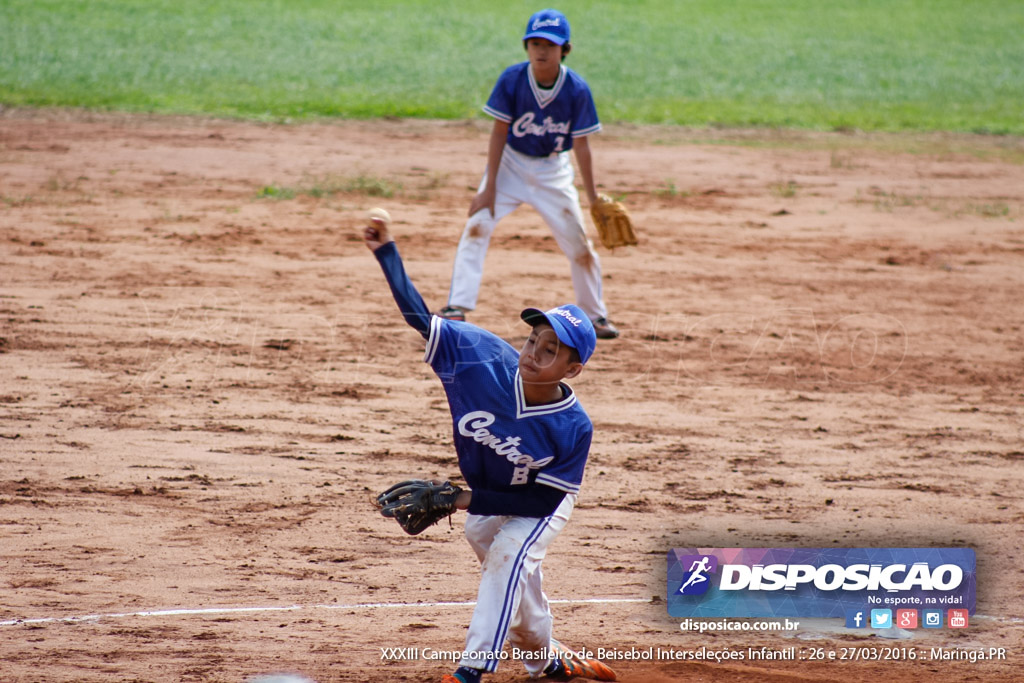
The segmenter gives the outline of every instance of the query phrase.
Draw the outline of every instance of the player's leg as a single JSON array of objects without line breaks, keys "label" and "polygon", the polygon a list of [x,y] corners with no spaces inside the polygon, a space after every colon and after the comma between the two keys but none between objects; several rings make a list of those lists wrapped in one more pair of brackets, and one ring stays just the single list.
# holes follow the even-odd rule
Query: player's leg
[{"label": "player's leg", "polygon": [[[488,209],[483,209],[470,216],[466,223],[456,252],[447,307],[470,311],[476,308],[479,290],[483,275],[484,263],[492,234],[499,221],[521,205],[525,186],[515,159],[506,150],[499,167],[496,187],[495,210],[493,218]],[[477,191],[484,189],[487,178],[486,172]]]},{"label": "player's leg", "polygon": [[568,154],[562,154],[551,158],[538,166],[535,187],[529,203],[538,211],[550,228],[555,239],[569,260],[573,285],[578,306],[595,322],[595,331],[601,338],[612,338],[618,336],[618,332],[607,320],[608,313],[603,299],[601,266],[599,256],[586,233],[584,219],[575,185],[573,168]]},{"label": "player's leg", "polygon": [[464,531],[466,538],[482,565],[495,537],[501,528],[504,518],[500,516],[474,515],[467,515],[464,524]]},{"label": "player's leg", "polygon": [[[524,651],[537,652],[550,649],[553,621],[548,601],[542,587],[542,568],[538,567],[536,571],[528,576],[524,585],[518,609],[510,625],[508,641],[510,645]],[[542,655],[537,657],[524,659],[523,664],[531,677],[538,677],[548,663],[548,657]]]},{"label": "player's leg", "polygon": [[[482,565],[485,561],[488,551],[495,537],[500,530],[505,518],[498,516],[467,515],[464,527],[466,538]],[[459,667],[453,674],[442,679],[443,683],[476,683],[484,671],[484,663],[474,660],[467,660],[459,662]],[[469,637],[467,643],[466,651],[469,651]],[[479,610],[480,603],[476,605]]]},{"label": "player's leg", "polygon": [[[547,548],[566,524],[576,498],[568,494],[553,514],[547,518],[492,517],[479,522],[479,516],[469,515],[466,522],[466,534],[475,550],[485,547],[478,597],[467,635],[465,650],[470,653],[500,653],[513,623],[516,619],[531,576],[539,570]],[[538,613],[547,613],[546,621],[518,621],[517,637],[532,643],[531,648],[543,640],[542,631],[550,638],[550,617],[545,597],[542,604],[538,599],[544,594],[531,591],[528,600],[531,620]],[[500,660],[496,657],[464,659],[460,664],[490,672],[495,671]],[[495,519],[500,520],[500,526],[488,544],[485,539]]]}]

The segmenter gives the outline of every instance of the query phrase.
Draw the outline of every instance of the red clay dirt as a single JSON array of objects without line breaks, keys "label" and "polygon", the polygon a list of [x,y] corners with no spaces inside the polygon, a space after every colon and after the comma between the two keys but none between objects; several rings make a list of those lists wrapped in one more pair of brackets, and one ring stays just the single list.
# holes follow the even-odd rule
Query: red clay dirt
[{"label": "red clay dirt", "polygon": [[[456,518],[412,539],[372,509],[370,496],[407,476],[457,477],[449,414],[440,383],[422,362],[423,341],[399,317],[376,263],[358,237],[368,208],[386,206],[408,269],[431,307],[444,304],[454,249],[485,160],[487,123],[394,121],[293,124],[10,110],[0,113],[0,590],[0,677],[5,681],[238,681],[273,672],[295,672],[317,681],[436,681],[453,667],[446,661],[388,656],[381,648],[461,649],[477,584],[477,566]],[[601,250],[606,299],[624,337],[604,343],[574,386],[595,424],[593,448],[578,508],[544,564],[554,612],[557,637],[572,647],[638,650],[799,652],[798,661],[614,661],[622,681],[1019,680],[1024,584],[1024,335],[1024,142],[1012,138],[717,131],[611,126],[592,143],[599,189],[625,199],[643,240],[635,249]],[[685,633],[665,609],[666,550],[693,547],[972,547],[978,554],[978,610],[967,630],[917,631],[911,640],[884,641],[830,622],[806,622],[798,633]],[[534,211],[523,208],[497,228],[478,309],[469,318],[518,345],[526,338],[519,310],[572,300],[567,262]],[[1006,648],[1007,660],[935,661],[931,648],[962,657],[988,647]],[[518,662],[507,662],[491,681],[526,680]],[[818,652],[880,659],[813,660]]]}]

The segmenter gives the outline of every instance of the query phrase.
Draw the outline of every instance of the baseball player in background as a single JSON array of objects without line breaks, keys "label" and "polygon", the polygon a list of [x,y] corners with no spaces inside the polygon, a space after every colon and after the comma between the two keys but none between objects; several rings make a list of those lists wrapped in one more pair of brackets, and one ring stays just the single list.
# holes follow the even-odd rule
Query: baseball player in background
[{"label": "baseball player in background", "polygon": [[488,147],[486,172],[469,209],[469,217],[457,248],[448,303],[438,314],[448,319],[465,320],[465,313],[476,308],[485,257],[492,233],[499,221],[523,203],[533,206],[549,226],[557,243],[568,257],[577,303],[591,320],[598,338],[616,338],[620,333],[609,320],[603,297],[600,260],[586,234],[569,150],[574,149],[590,206],[599,201],[593,176],[592,158],[587,136],[601,129],[591,92],[584,79],[561,63],[571,50],[568,18],[558,10],[546,9],[531,15],[523,39],[528,61],[508,67],[499,78],[483,110],[495,119]]},{"label": "baseball player in background", "polygon": [[467,633],[464,656],[455,672],[444,676],[441,683],[478,683],[484,673],[496,671],[506,641],[517,650],[530,676],[562,680],[580,677],[615,681],[615,673],[600,661],[583,658],[552,639],[552,617],[542,585],[541,565],[548,548],[570,518],[581,485],[593,433],[591,422],[572,389],[562,381],[580,375],[597,342],[591,321],[577,306],[569,304],[544,312],[530,307],[520,316],[532,329],[520,352],[495,335],[477,326],[432,315],[406,274],[384,212],[375,210],[362,237],[382,268],[394,298],[405,320],[427,340],[425,358],[442,382],[451,411],[458,466],[468,487],[459,493],[454,507],[467,510],[464,533],[482,565],[476,606]]}]

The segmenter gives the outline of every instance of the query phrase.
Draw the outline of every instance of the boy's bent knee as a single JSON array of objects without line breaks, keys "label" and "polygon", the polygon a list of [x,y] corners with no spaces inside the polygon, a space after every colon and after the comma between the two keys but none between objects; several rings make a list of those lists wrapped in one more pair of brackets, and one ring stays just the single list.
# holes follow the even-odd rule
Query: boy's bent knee
[{"label": "boy's bent knee", "polygon": [[494,229],[495,225],[492,218],[487,213],[486,209],[472,216],[467,223],[464,232],[464,238],[471,240],[479,240],[489,238]]},{"label": "boy's bent knee", "polygon": [[577,256],[574,261],[581,266],[587,269],[592,267],[595,261],[595,255],[591,249],[588,249]]}]

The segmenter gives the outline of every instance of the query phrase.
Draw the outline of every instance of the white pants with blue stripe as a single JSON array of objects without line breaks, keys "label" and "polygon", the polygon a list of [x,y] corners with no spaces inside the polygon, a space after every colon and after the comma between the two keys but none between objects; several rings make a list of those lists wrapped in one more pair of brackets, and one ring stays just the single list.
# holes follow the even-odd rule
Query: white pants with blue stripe
[{"label": "white pants with blue stripe", "polygon": [[[536,651],[549,649],[552,635],[552,617],[547,598],[543,590],[541,565],[548,547],[568,522],[576,500],[576,495],[567,494],[553,514],[545,518],[467,515],[464,534],[481,562],[481,578],[476,605],[468,631],[465,649],[467,654],[494,653],[492,658],[477,657],[461,659],[460,664],[494,673],[499,662],[498,656],[507,640],[509,645],[524,651]],[[547,659],[526,658],[523,663],[531,676],[538,677],[549,663]]]},{"label": "white pants with blue stripe", "polygon": [[[574,169],[568,152],[542,157],[530,157],[505,146],[498,172],[494,216],[485,208],[468,218],[456,252],[448,304],[468,310],[475,310],[483,274],[484,261],[494,229],[502,219],[524,203],[534,207],[548,225],[555,240],[568,258],[577,305],[593,319],[608,316],[602,294],[602,280],[600,259],[585,231],[584,219],[574,181]],[[486,183],[486,173],[478,189],[482,192]],[[563,301],[567,298],[559,295],[554,300]]]}]

